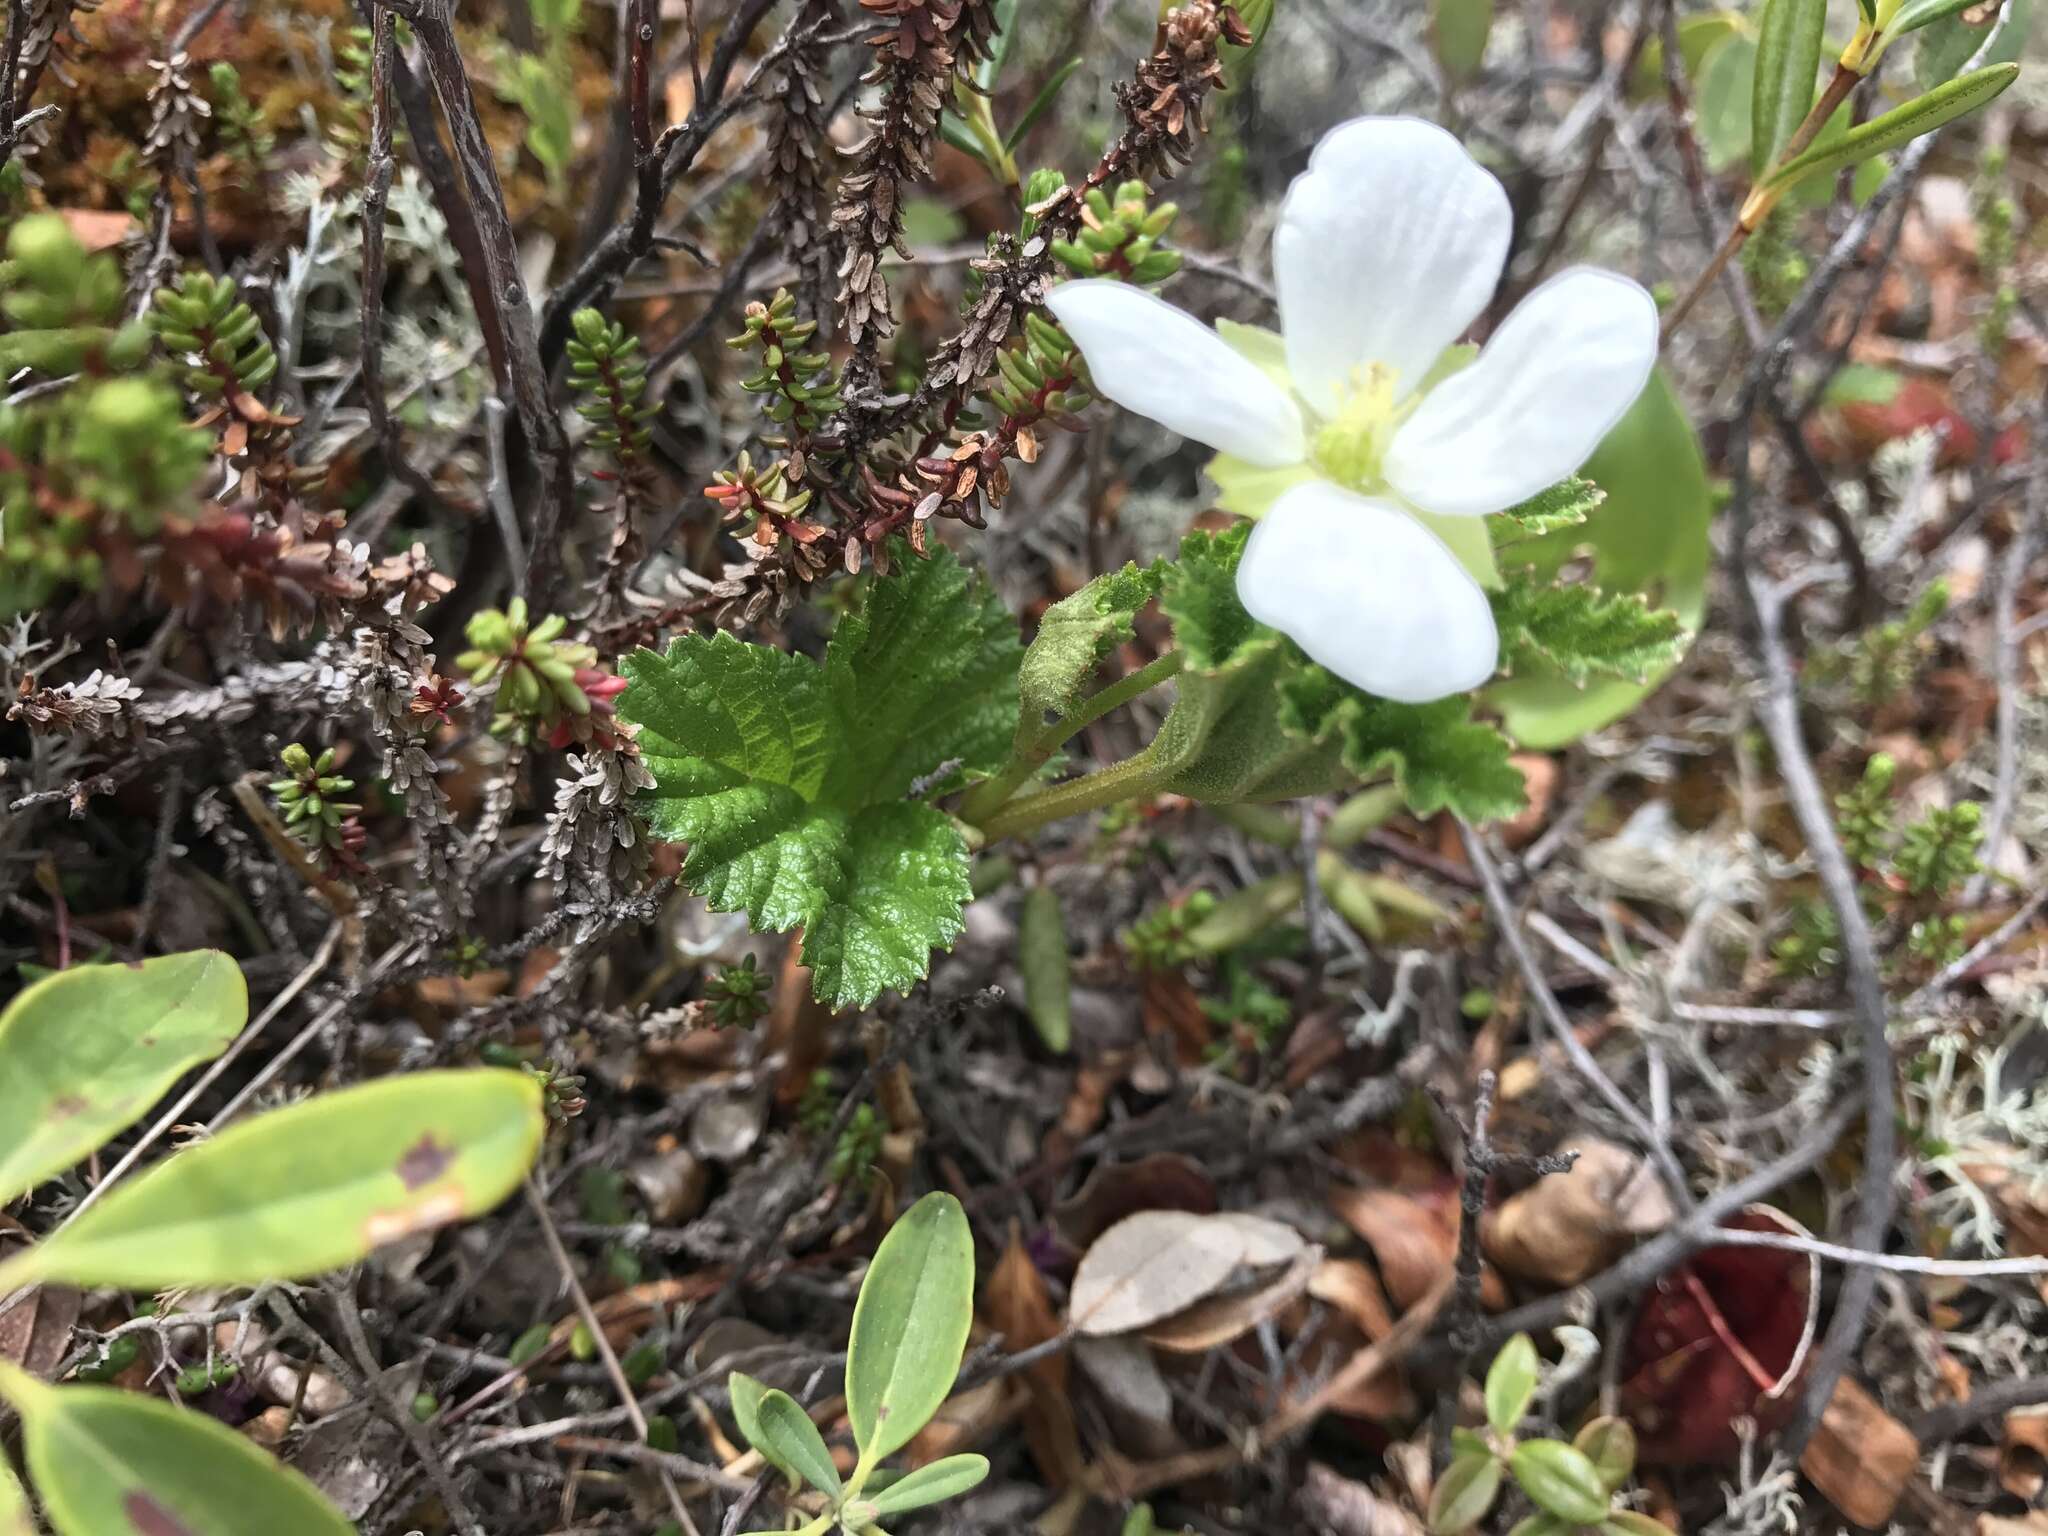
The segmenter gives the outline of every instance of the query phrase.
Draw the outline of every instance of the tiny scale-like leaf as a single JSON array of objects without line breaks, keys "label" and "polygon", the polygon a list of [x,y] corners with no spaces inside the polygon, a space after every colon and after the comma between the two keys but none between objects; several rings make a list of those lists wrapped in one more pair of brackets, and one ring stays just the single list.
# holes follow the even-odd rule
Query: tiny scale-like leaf
[{"label": "tiny scale-like leaf", "polygon": [[0,1270],[0,1291],[39,1280],[150,1290],[174,1286],[241,1285],[308,1277],[354,1262],[385,1242],[487,1212],[516,1188],[538,1154],[544,1125],[539,1082],[521,1071],[480,1068],[413,1073],[346,1088],[244,1121],[141,1174]]},{"label": "tiny scale-like leaf", "polygon": [[147,1394],[96,1386],[52,1387],[0,1361],[0,1393],[21,1416],[26,1461],[44,1511],[60,1536],[280,1536],[355,1536],[354,1529],[302,1475],[278,1462],[208,1414],[176,1408]]},{"label": "tiny scale-like leaf", "polygon": [[975,1248],[964,1210],[952,1195],[934,1192],[923,1197],[897,1220],[877,1250],[858,1296],[848,1345],[846,1375],[847,1411],[864,1464],[871,1465],[902,1447],[930,1420],[952,1391],[972,1321]]}]

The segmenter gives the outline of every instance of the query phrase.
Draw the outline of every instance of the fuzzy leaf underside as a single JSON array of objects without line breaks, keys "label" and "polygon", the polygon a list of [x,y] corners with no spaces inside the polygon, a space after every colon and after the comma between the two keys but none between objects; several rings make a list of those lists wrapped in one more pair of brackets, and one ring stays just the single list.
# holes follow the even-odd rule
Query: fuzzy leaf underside
[{"label": "fuzzy leaf underside", "polygon": [[1015,728],[1016,627],[1000,603],[943,549],[920,561],[898,546],[897,575],[873,580],[831,638],[823,664],[727,636],[683,636],[663,655],[643,650],[627,659],[620,713],[641,726],[639,745],[656,785],[645,802],[649,825],[664,839],[690,843],[682,879],[718,911],[744,911],[756,932],[804,928],[803,957],[819,999],[836,1007],[865,1007],[885,990],[910,988],[928,972],[930,952],[956,939],[969,890],[966,842],[953,820],[910,795],[942,791],[988,773],[1003,760]]},{"label": "fuzzy leaf underside", "polygon": [[1143,567],[1132,563],[1096,578],[1046,610],[1019,667],[1018,746],[1027,746],[1047,715],[1065,715],[1079,702],[1088,683],[1110,653],[1133,637],[1135,616],[1159,590],[1162,569],[1157,563]]},{"label": "fuzzy leaf underside", "polygon": [[1673,663],[1685,646],[1686,632],[1676,612],[1653,608],[1638,594],[1610,594],[1590,585],[1552,585],[1535,580],[1512,581],[1504,590],[1490,595],[1500,637],[1504,670],[1511,675],[1531,658],[1541,660],[1578,686],[1599,675],[1641,683]]},{"label": "fuzzy leaf underside", "polygon": [[1450,808],[1475,821],[1511,814],[1523,805],[1523,779],[1509,760],[1509,743],[1494,727],[1470,719],[1470,700],[1462,695],[1418,707],[1372,698],[1308,659],[1286,638],[1251,619],[1235,595],[1235,570],[1249,530],[1241,526],[1216,534],[1191,534],[1166,578],[1160,600],[1186,658],[1178,699],[1151,750],[1179,765],[1169,789],[1204,801],[1272,800],[1326,792],[1360,779],[1391,776],[1417,815]]}]

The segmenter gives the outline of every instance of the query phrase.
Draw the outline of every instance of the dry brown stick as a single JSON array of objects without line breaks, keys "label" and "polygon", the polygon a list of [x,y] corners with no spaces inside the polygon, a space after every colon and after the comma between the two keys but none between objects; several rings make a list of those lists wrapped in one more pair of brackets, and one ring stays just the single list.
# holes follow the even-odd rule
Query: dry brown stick
[{"label": "dry brown stick", "polygon": [[[616,1391],[640,1442],[646,1444],[650,1425],[603,1326],[575,1272],[574,1266],[549,1213],[546,1202],[529,1174],[523,1185],[525,1197],[539,1224],[547,1246]],[[687,1536],[701,1536],[669,1469],[660,1465],[656,1469],[673,1514]]]},{"label": "dry brown stick", "polygon": [[[1754,416],[1790,362],[1797,343],[1812,325],[1886,210],[1913,182],[1936,140],[1930,135],[1906,149],[1892,172],[1831,248],[1750,365],[1730,426],[1726,460],[1734,484],[1729,503],[1729,561],[1739,599],[1747,605],[1749,637],[1766,690],[1756,712],[1777,759],[1787,797],[1841,934],[1850,1001],[1855,1011],[1863,1075],[1864,1147],[1852,1246],[1881,1251],[1894,1209],[1896,1145],[1894,1066],[1888,1035],[1889,1007],[1868,915],[1800,727],[1797,677],[1781,631],[1781,603],[1750,563],[1755,494],[1749,451]],[[1844,1279],[1830,1326],[1816,1353],[1798,1409],[1780,1438],[1781,1453],[1796,1459],[1819,1424],[1820,1416],[1861,1339],[1876,1284],[1876,1270],[1858,1265]]]},{"label": "dry brown stick", "polygon": [[366,410],[390,472],[429,506],[435,501],[431,481],[406,458],[401,437],[386,397],[383,365],[383,291],[386,279],[385,254],[385,212],[395,165],[390,94],[395,45],[395,24],[392,12],[380,6],[373,8],[370,84],[371,138],[360,222],[362,245],[360,277],[360,362]]},{"label": "dry brown stick", "polygon": [[499,386],[512,397],[534,473],[536,498],[527,529],[531,558],[526,586],[530,595],[544,603],[555,585],[559,567],[560,531],[574,496],[573,462],[567,439],[553,406],[519,257],[516,235],[448,12],[448,0],[423,2],[413,24],[451,140],[470,211],[478,230],[487,280],[476,290],[489,296],[479,322],[499,335],[504,356]]},{"label": "dry brown stick", "polygon": [[1392,1330],[1357,1353],[1318,1390],[1281,1410],[1235,1443],[1141,1463],[1110,1460],[1099,1477],[1104,1494],[1121,1499],[1136,1499],[1162,1488],[1217,1474],[1254,1460],[1275,1443],[1314,1423],[1327,1409],[1381,1371],[1401,1361],[1427,1333],[1454,1290],[1455,1274],[1449,1270],[1396,1322]]},{"label": "dry brown stick", "polygon": [[[1983,844],[1987,859],[1996,861],[2012,816],[2017,792],[2019,757],[2020,640],[2017,633],[2017,602],[2034,554],[2039,528],[2048,517],[2048,460],[2038,453],[2027,482],[2023,512],[2003,558],[1994,603],[1996,706],[1996,764],[1992,795],[1986,817]],[[1981,901],[1989,881],[1989,871],[1979,871],[1966,885],[1962,901],[1973,906]],[[2048,434],[2048,399],[2035,412],[2033,439],[2038,446]]]},{"label": "dry brown stick", "polygon": [[1460,818],[1459,825],[1469,857],[1498,930],[1549,1032],[1572,1066],[1638,1138],[1681,1209],[1690,1208],[1694,1202],[1689,1184],[1668,1143],[1638,1107],[1605,1073],[1572,1028],[1527,941],[1494,862],[1477,830]]}]

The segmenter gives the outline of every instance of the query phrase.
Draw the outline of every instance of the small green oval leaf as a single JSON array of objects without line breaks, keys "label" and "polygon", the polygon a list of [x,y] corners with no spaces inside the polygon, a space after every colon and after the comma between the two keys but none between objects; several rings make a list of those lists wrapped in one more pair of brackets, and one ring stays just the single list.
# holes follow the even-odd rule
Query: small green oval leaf
[{"label": "small green oval leaf", "polygon": [[69,1167],[141,1118],[188,1068],[219,1055],[246,1021],[247,997],[241,970],[226,954],[205,949],[126,965],[81,966],[42,979],[18,994],[0,1017],[0,1204]]},{"label": "small green oval leaf", "polygon": [[1717,173],[1743,161],[1750,153],[1755,70],[1758,56],[1757,39],[1737,30],[1712,45],[1702,58],[1695,97],[1696,123],[1710,170]]},{"label": "small green oval leaf", "polygon": [[1894,150],[1987,104],[2010,86],[2020,69],[2017,63],[1988,66],[1950,81],[1881,116],[1856,127],[1831,144],[1818,145],[1784,165],[1761,184],[1764,188],[1781,191],[1810,177],[1829,175],[1873,156]]},{"label": "small green oval leaf", "polygon": [[1509,1532],[1509,1536],[1574,1536],[1576,1527],[1546,1512],[1538,1512],[1519,1521]]},{"label": "small green oval leaf", "polygon": [[1524,1492],[1541,1509],[1570,1524],[1595,1525],[1609,1514],[1610,1496],[1592,1462],[1579,1449],[1556,1440],[1540,1439],[1521,1442],[1510,1455],[1510,1469]]},{"label": "small green oval leaf", "polygon": [[1499,1350],[1488,1371],[1483,1388],[1488,1424],[1501,1436],[1511,1435],[1526,1413],[1539,1382],[1540,1363],[1534,1344],[1527,1334],[1516,1334]]},{"label": "small green oval leaf", "polygon": [[846,1390],[848,1413],[864,1462],[871,1464],[903,1447],[930,1419],[953,1389],[971,1323],[974,1268],[973,1238],[960,1202],[950,1195],[935,1192],[922,1198],[896,1222],[878,1249],[858,1296],[848,1347]]},{"label": "small green oval leaf", "polygon": [[354,1262],[384,1243],[488,1211],[515,1189],[538,1153],[544,1124],[539,1083],[524,1072],[484,1068],[422,1072],[347,1088],[251,1119],[150,1169],[0,1271],[17,1285],[28,1279],[149,1289],[183,1285],[239,1285],[304,1278]]},{"label": "small green oval leaf", "polygon": [[1826,17],[1826,0],[1765,0],[1760,23],[1757,58],[1753,77],[1750,157],[1753,174],[1762,175],[1777,159],[1813,107]]},{"label": "small green oval leaf", "polygon": [[979,1454],[962,1454],[943,1458],[916,1469],[874,1496],[870,1502],[877,1518],[923,1507],[970,1491],[985,1479],[989,1470],[988,1460]]},{"label": "small green oval leaf", "polygon": [[91,1385],[54,1389],[11,1367],[0,1366],[0,1392],[22,1417],[26,1460],[46,1516],[60,1536],[234,1536],[238,1533],[290,1533],[294,1536],[355,1536],[355,1530],[301,1474],[283,1466],[217,1420],[137,1393]]},{"label": "small green oval leaf", "polygon": [[1050,886],[1042,882],[1026,893],[1019,923],[1017,949],[1026,1010],[1041,1039],[1050,1050],[1064,1053],[1071,1041],[1071,972],[1065,925],[1059,897]]},{"label": "small green oval leaf", "polygon": [[1632,1476],[1637,1456],[1637,1442],[1634,1429],[1624,1418],[1604,1416],[1590,1421],[1577,1434],[1573,1443],[1593,1465],[1603,1484],[1611,1491],[1619,1489]]},{"label": "small green oval leaf", "polygon": [[760,1406],[770,1390],[765,1384],[745,1373],[734,1371],[728,1376],[728,1392],[736,1424],[746,1440],[768,1463],[793,1481],[799,1480],[800,1475],[793,1466],[781,1457],[761,1425]]},{"label": "small green oval leaf", "polygon": [[808,1415],[787,1393],[772,1389],[764,1392],[756,1408],[757,1426],[763,1438],[755,1443],[765,1458],[794,1470],[803,1480],[835,1499],[843,1488],[839,1473],[821,1434]]},{"label": "small green oval leaf", "polygon": [[1501,1465],[1490,1452],[1483,1451],[1455,1456],[1432,1490],[1427,1523],[1434,1536],[1459,1536],[1477,1526],[1493,1505],[1501,1483]]}]

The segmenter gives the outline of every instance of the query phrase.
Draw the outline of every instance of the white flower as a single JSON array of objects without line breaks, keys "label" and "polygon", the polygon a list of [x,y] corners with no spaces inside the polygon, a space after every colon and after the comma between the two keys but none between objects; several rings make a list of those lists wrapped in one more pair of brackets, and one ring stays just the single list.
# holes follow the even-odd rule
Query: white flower
[{"label": "white flower", "polygon": [[1512,216],[1504,189],[1447,131],[1413,118],[1358,118],[1329,132],[1285,198],[1273,248],[1284,341],[1285,382],[1187,314],[1126,283],[1090,279],[1056,286],[1046,302],[1084,353],[1099,394],[1290,483],[1257,525],[1239,567],[1238,593],[1248,611],[1355,686],[1387,699],[1421,703],[1479,686],[1497,669],[1498,637],[1485,591],[1450,549],[1413,511],[1470,518],[1504,510],[1575,472],[1640,393],[1656,360],[1658,318],[1644,289],[1611,271],[1575,267],[1543,283],[1513,310],[1470,364],[1448,351],[1480,314],[1497,285],[1509,246]]}]

